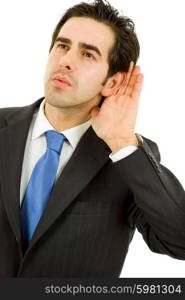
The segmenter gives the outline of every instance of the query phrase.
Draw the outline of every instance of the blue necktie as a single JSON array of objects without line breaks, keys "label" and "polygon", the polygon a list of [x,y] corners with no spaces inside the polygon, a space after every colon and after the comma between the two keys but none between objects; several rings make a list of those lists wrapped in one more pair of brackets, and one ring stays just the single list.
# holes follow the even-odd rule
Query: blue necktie
[{"label": "blue necktie", "polygon": [[34,232],[43,212],[45,208],[52,189],[54,183],[59,162],[60,153],[65,139],[66,139],[64,135],[52,130],[45,132],[47,143],[47,149],[44,155],[39,159],[34,168],[26,190],[21,209],[20,214],[21,225],[23,245],[24,248],[27,248],[32,238]]}]

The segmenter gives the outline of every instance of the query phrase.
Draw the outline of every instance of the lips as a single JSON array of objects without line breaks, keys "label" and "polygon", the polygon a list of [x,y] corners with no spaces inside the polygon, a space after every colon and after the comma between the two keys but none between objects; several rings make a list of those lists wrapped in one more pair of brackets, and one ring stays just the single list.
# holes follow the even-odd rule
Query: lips
[{"label": "lips", "polygon": [[55,86],[63,88],[63,87],[67,87],[71,86],[71,84],[69,80],[67,78],[59,76],[55,76],[57,77],[52,78],[52,81]]}]

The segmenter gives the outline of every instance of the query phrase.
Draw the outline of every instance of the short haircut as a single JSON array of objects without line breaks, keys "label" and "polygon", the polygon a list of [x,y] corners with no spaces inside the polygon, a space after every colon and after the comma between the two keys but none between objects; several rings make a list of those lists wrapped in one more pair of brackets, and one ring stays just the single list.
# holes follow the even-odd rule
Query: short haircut
[{"label": "short haircut", "polygon": [[114,45],[110,51],[108,56],[109,68],[108,72],[107,77],[109,77],[120,71],[127,72],[129,68],[130,62],[133,61],[135,65],[139,56],[140,48],[137,36],[135,32],[135,26],[132,20],[125,16],[120,15],[117,9],[111,6],[109,2],[105,0],[95,0],[91,3],[82,2],[68,9],[62,17],[58,23],[53,33],[50,47],[50,51],[52,50],[53,46],[62,26],[66,23],[66,21],[73,17],[84,17],[91,18],[108,26],[111,28],[115,35],[115,41]]}]

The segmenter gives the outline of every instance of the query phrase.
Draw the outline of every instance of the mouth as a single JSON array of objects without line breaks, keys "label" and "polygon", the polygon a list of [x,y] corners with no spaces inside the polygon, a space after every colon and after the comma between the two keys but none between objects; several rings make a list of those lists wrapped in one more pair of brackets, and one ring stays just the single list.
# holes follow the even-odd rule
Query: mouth
[{"label": "mouth", "polygon": [[61,88],[67,87],[71,87],[72,86],[70,82],[67,78],[59,76],[55,76],[57,77],[52,78],[52,82],[54,86]]}]

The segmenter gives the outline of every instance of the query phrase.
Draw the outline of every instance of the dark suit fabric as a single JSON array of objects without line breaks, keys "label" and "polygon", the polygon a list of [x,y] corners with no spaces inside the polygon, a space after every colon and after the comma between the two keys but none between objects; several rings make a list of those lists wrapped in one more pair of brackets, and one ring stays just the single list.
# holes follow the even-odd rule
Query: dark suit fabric
[{"label": "dark suit fabric", "polygon": [[185,193],[177,178],[166,168],[160,164],[160,156],[157,145],[143,136],[144,143],[131,155],[113,164],[109,157],[110,150],[104,142],[98,138],[91,127],[87,131],[81,139],[76,149],[55,185],[48,201],[47,206],[34,234],[31,243],[25,254],[22,250],[19,215],[20,211],[20,184],[22,165],[26,140],[30,124],[33,114],[40,104],[42,98],[30,106],[0,109],[0,262],[0,277],[119,277],[136,226],[151,250],[155,252],[165,254],[178,259],[185,259]]}]

